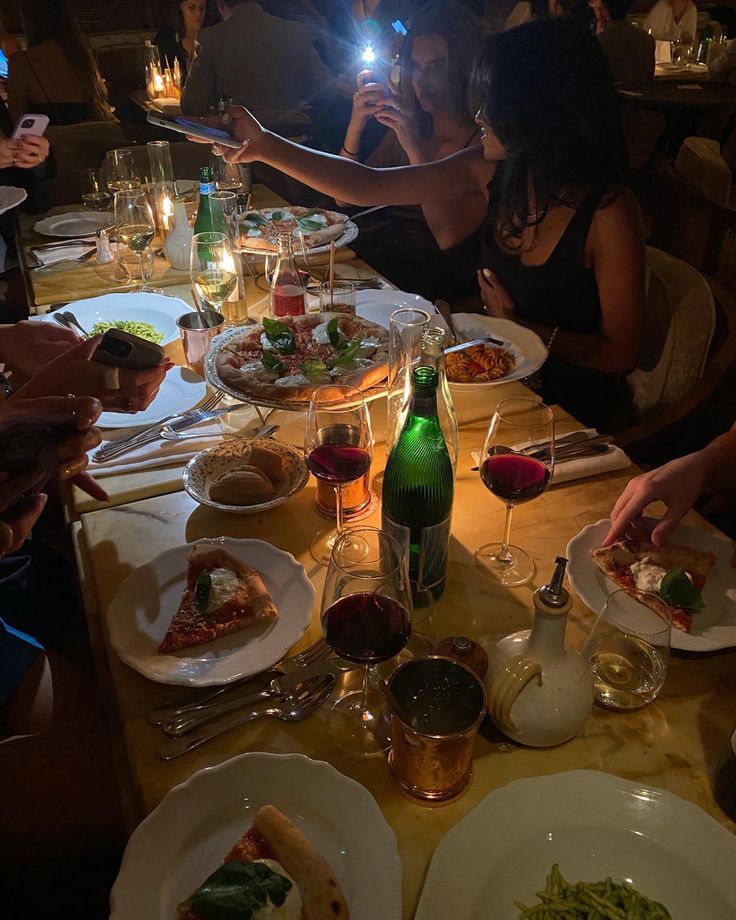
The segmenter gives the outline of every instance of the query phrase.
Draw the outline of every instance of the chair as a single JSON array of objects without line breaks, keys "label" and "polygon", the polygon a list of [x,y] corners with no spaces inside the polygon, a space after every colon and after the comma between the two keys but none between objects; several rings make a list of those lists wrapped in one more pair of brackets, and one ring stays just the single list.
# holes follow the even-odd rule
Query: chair
[{"label": "chair", "polygon": [[49,126],[47,133],[54,159],[55,173],[52,190],[53,205],[79,203],[81,198],[80,174],[85,169],[96,169],[107,151],[124,144],[125,136],[121,126],[113,122],[102,121],[98,122],[86,122],[65,126]]},{"label": "chair", "polygon": [[736,292],[736,208],[717,203],[678,175],[672,162],[668,161],[660,166],[654,191],[652,232],[650,238],[651,244],[687,262],[706,275],[722,283],[729,291]]},{"label": "chair", "polygon": [[648,283],[646,331],[638,366],[628,378],[638,416],[637,423],[616,435],[616,443],[637,458],[651,458],[654,451],[665,457],[681,452],[685,441],[697,435],[697,426],[693,427],[693,412],[712,398],[736,365],[736,302],[717,282],[710,282],[690,266],[652,247],[647,248]]}]

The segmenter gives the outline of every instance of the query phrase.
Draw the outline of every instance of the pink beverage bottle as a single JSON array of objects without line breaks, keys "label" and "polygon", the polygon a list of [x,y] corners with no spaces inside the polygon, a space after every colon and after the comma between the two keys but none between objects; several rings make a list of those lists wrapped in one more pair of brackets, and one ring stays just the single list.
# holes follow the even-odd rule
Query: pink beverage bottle
[{"label": "pink beverage bottle", "polygon": [[292,245],[292,232],[284,232],[278,234],[278,257],[271,283],[270,305],[272,317],[303,315],[306,311],[305,298],[306,291],[302,276],[296,265]]}]

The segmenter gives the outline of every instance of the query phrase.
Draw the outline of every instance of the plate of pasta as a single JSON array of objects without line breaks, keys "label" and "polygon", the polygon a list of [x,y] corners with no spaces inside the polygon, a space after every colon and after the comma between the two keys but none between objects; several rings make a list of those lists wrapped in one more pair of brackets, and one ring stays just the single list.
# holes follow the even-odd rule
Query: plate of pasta
[{"label": "plate of pasta", "polygon": [[546,362],[547,350],[542,341],[536,333],[510,320],[477,314],[455,314],[452,318],[460,339],[471,340],[490,336],[502,342],[500,346],[484,343],[448,354],[446,358],[447,377],[452,387],[463,390],[496,385],[523,378],[537,371]]}]

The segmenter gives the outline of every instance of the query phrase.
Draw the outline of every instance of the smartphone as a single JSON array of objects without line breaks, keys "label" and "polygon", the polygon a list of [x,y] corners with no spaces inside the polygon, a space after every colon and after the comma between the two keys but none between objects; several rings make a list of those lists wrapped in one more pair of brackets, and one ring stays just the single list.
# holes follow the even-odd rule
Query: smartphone
[{"label": "smartphone", "polygon": [[161,363],[165,352],[161,346],[138,336],[113,327],[107,331],[94,353],[92,359],[100,363],[120,367],[135,369],[142,369],[156,367]]},{"label": "smartphone", "polygon": [[233,136],[223,127],[214,127],[206,124],[195,116],[171,115],[157,111],[149,110],[147,116],[148,122],[161,127],[180,133],[192,136],[233,148],[238,148],[242,147],[242,142]]},{"label": "smartphone", "polygon": [[38,114],[24,114],[19,118],[12,135],[12,139],[17,139],[26,134],[37,136],[43,136],[49,124],[49,119],[46,115]]}]

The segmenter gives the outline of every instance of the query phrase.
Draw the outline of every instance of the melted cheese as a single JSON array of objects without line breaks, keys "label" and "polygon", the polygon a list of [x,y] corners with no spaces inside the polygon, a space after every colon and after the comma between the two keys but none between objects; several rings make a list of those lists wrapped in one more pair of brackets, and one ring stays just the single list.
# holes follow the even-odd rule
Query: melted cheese
[{"label": "melted cheese", "polygon": [[[664,577],[667,573],[666,569],[653,563],[646,556],[642,561],[632,563],[630,567],[634,580],[637,589],[644,592],[658,593],[661,587],[662,581]],[[692,578],[689,573],[685,572],[686,577],[692,582]]]},{"label": "melted cheese", "polygon": [[236,595],[238,588],[238,579],[236,574],[232,570],[224,568],[217,568],[210,571],[211,587],[206,612],[209,614],[220,607]]},{"label": "melted cheese", "polygon": [[266,333],[264,331],[260,337],[261,348],[265,351],[276,351],[275,347],[269,339]]},{"label": "melted cheese", "polygon": [[287,894],[284,904],[278,907],[269,902],[254,913],[253,920],[301,920],[302,914],[302,901],[298,887],[293,878],[289,875],[278,861],[267,859],[256,860],[265,864],[274,872],[288,879],[293,885]]},{"label": "melted cheese", "polygon": [[312,337],[316,343],[323,345],[330,345],[330,339],[328,331],[327,332],[328,321],[319,324],[312,329]]}]

